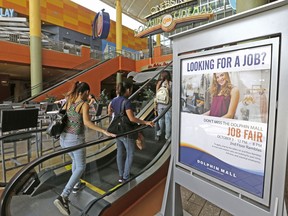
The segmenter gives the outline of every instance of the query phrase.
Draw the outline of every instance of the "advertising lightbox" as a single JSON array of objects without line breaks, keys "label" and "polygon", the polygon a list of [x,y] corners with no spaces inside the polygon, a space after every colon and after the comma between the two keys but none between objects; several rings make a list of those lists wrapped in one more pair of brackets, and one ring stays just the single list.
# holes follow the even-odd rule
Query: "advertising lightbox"
[{"label": "advertising lightbox", "polygon": [[272,45],[264,45],[262,46],[252,47],[224,52],[185,58],[181,59],[181,99],[179,157],[179,162],[204,174],[261,198],[263,197],[264,190],[265,168],[267,145],[271,69]]}]

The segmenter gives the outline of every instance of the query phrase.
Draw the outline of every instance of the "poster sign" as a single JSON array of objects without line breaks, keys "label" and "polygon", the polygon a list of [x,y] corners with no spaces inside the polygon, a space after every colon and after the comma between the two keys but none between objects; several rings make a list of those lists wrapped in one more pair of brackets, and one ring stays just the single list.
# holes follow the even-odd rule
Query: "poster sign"
[{"label": "poster sign", "polygon": [[221,181],[259,197],[263,197],[265,168],[265,162],[267,142],[268,114],[268,107],[271,71],[271,55],[272,49],[270,45],[247,48],[239,50],[235,50],[227,52],[182,59],[181,64],[181,124],[179,154],[179,162],[195,169],[203,173],[207,174]]}]

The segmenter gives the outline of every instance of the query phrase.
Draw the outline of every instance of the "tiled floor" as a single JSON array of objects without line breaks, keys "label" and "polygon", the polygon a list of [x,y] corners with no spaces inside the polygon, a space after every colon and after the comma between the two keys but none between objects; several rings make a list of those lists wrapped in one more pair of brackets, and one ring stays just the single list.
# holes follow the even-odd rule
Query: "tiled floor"
[{"label": "tiled floor", "polygon": [[231,216],[231,214],[222,209],[221,209],[215,205],[199,196],[183,187],[181,187],[182,206],[184,210],[192,216]]},{"label": "tiled floor", "polygon": [[[193,216],[230,216],[233,215],[229,213],[206,200],[183,187],[181,187],[182,206],[184,210],[188,213]],[[285,189],[285,202],[287,206],[288,198],[288,182],[286,179]],[[288,171],[287,169],[286,171],[286,178],[287,180],[288,178]],[[288,165],[287,168],[288,169]]]}]

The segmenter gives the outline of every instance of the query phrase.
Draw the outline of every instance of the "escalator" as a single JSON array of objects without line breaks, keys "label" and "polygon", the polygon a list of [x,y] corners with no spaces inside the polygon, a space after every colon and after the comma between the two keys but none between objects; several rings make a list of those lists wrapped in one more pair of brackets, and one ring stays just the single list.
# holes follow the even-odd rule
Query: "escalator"
[{"label": "escalator", "polygon": [[[101,80],[105,79],[113,74],[119,70],[119,58],[121,57],[116,57],[116,58],[105,60],[93,65],[93,66],[88,67],[88,68],[76,73],[75,75],[67,77],[57,77],[58,83],[44,90],[43,92],[28,99],[25,101],[34,101],[39,102],[44,101],[47,96],[47,95],[51,95],[57,98],[63,98],[63,96],[71,87],[71,83],[73,83],[80,80],[83,82],[91,83],[90,88],[91,86],[91,92],[100,92]],[[93,83],[90,82],[93,81]]]},{"label": "escalator", "polygon": [[[134,64],[132,64],[133,60],[119,56],[114,55],[117,56],[111,59],[106,59],[99,62],[94,59],[87,60],[88,61],[76,66],[67,72],[61,73],[57,76],[51,77],[45,82],[38,84],[23,92],[19,95],[16,96],[22,99],[24,103],[34,102],[39,102],[46,101],[49,97],[58,98],[63,98],[63,96],[71,87],[71,83],[73,83],[80,80],[80,81],[89,83],[91,88],[91,92],[97,95],[101,92],[101,81],[102,81],[114,74],[119,70],[124,71],[130,71],[135,69]],[[30,97],[29,96],[33,90],[37,89],[41,86],[43,90],[40,94]],[[13,97],[9,98],[6,98],[5,101],[15,101],[17,100]]]},{"label": "escalator", "polygon": [[[6,187],[1,199],[1,215],[9,216],[26,215],[32,216],[51,215],[61,215],[53,204],[54,199],[60,194],[69,178],[71,173],[71,163],[66,154],[80,148],[86,148],[87,155],[86,162],[87,163],[86,170],[81,180],[86,183],[86,187],[81,191],[76,194],[70,194],[70,205],[71,215],[119,215],[141,196],[143,190],[148,190],[149,188],[165,178],[168,165],[168,160],[170,153],[170,140],[154,141],[155,129],[145,126],[141,126],[135,130],[118,136],[124,136],[131,133],[140,132],[144,135],[145,147],[142,151],[136,149],[131,172],[131,178],[126,182],[122,184],[118,184],[118,174],[115,156],[116,156],[116,147],[114,138],[104,138],[87,142],[80,146],[59,150],[47,155],[45,155],[33,161],[17,173],[10,181]],[[142,119],[158,121],[162,116],[158,116],[155,120],[153,113],[153,96],[146,103],[142,102],[140,111],[137,116]],[[143,89],[151,84],[153,78],[147,82],[130,97],[133,98]],[[95,148],[104,145],[100,148]]]}]

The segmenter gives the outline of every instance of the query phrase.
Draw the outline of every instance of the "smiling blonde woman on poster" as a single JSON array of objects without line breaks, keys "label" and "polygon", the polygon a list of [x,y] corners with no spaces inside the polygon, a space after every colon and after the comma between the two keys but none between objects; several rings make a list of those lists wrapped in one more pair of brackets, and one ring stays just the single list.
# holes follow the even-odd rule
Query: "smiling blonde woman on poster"
[{"label": "smiling blonde woman on poster", "polygon": [[228,72],[224,72],[220,73],[214,73],[213,76],[212,83],[210,89],[210,93],[212,97],[212,101],[211,106],[209,111],[204,114],[206,115],[227,118],[234,118],[234,117],[237,107],[239,100],[239,92],[238,88],[232,85],[229,74]]}]

